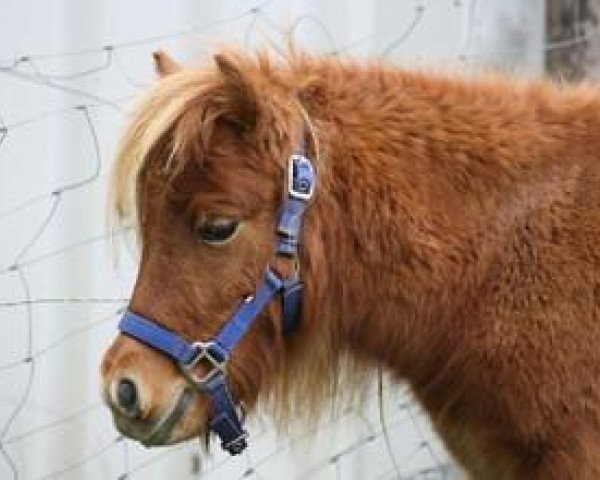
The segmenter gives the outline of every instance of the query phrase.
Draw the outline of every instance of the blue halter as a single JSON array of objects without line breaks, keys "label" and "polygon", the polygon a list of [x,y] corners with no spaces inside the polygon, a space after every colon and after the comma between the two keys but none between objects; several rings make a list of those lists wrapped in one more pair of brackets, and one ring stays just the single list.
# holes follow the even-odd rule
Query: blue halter
[{"label": "blue halter", "polygon": [[[283,333],[291,331],[299,322],[300,314],[302,286],[296,270],[290,279],[282,279],[272,269],[267,268],[262,284],[254,296],[244,299],[231,318],[212,341],[191,343],[147,318],[129,311],[124,314],[118,327],[121,332],[159,351],[172,359],[178,366],[188,382],[200,391],[209,394],[215,414],[208,422],[209,429],[220,438],[223,449],[234,455],[241,453],[247,446],[247,435],[226,381],[227,364],[232,351],[247,332],[260,313],[279,293],[282,297]],[[312,163],[303,152],[290,156],[289,163],[287,194],[277,231],[279,237],[276,251],[276,255],[296,259],[298,255],[299,235],[304,212],[315,188],[315,173]],[[194,372],[199,363],[210,368],[203,376],[197,376]]]}]

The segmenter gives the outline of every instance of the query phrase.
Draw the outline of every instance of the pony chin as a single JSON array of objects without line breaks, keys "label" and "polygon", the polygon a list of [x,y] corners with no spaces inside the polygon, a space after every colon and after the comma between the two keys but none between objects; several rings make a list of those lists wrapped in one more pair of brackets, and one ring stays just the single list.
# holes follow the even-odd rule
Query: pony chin
[{"label": "pony chin", "polygon": [[203,437],[206,433],[206,427],[208,419],[208,405],[206,400],[202,398],[197,398],[186,410],[182,417],[175,425],[172,430],[167,442],[164,444],[168,445],[180,443],[198,437]]},{"label": "pony chin", "polygon": [[197,438],[204,438],[207,433],[208,412],[206,401],[202,399],[199,399],[186,409],[186,411],[180,420],[175,424],[166,440],[160,443],[145,443],[145,446],[164,446],[176,444]]},{"label": "pony chin", "polygon": [[172,411],[180,401],[182,395],[187,394],[182,391],[178,392],[162,412],[157,412],[156,417],[150,422],[128,418],[118,412],[114,412],[114,422],[118,431],[125,436],[141,443],[147,447],[165,446],[177,444],[197,437],[204,438],[208,432],[206,426],[209,416],[208,405],[206,400],[195,391],[185,389],[186,393],[192,395],[192,399],[184,408],[183,413],[176,414],[173,425],[169,425]]}]

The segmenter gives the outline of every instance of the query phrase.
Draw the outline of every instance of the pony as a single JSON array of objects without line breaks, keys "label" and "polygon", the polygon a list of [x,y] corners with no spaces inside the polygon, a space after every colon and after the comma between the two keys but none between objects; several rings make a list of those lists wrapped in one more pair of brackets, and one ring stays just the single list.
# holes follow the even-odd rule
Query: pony
[{"label": "pony", "polygon": [[[381,368],[410,387],[453,457],[474,479],[600,479],[600,91],[591,85],[563,86],[497,77],[469,77],[398,69],[383,63],[314,56],[297,50],[280,60],[265,52],[251,55],[224,49],[203,67],[184,68],[161,52],[155,56],[161,77],[136,110],[118,151],[112,188],[117,218],[137,224],[141,253],[140,267],[128,308],[180,342],[209,342],[222,330],[242,300],[257,292],[267,266],[284,278],[296,271],[303,285],[299,323],[289,332],[283,331],[281,302],[275,297],[258,315],[228,359],[224,379],[232,404],[250,411],[263,401],[281,426],[297,417],[314,418],[331,396],[357,392],[375,369]],[[122,331],[105,353],[101,367],[103,394],[120,432],[151,445],[169,444],[204,435],[217,404],[198,388],[187,394],[191,378],[162,352]],[[295,259],[276,256],[277,227],[286,193],[288,158],[301,147],[313,164],[316,186],[302,219]],[[205,356],[190,369],[197,376],[223,365]]]}]

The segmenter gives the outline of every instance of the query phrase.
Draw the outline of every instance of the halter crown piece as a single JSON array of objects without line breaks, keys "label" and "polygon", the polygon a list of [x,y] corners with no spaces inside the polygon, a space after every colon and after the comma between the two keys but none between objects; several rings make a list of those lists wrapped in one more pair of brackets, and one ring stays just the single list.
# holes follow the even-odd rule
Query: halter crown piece
[{"label": "halter crown piece", "polygon": [[[257,290],[255,295],[244,299],[232,316],[213,340],[208,342],[190,342],[144,316],[128,311],[123,316],[118,327],[121,332],[159,351],[173,360],[192,387],[209,395],[215,415],[208,421],[208,428],[220,438],[223,449],[234,455],[241,453],[247,446],[247,435],[226,381],[227,365],[231,352],[244,336],[263,309],[280,293],[282,301],[282,332],[287,333],[294,329],[300,319],[302,286],[296,269],[290,278],[282,278],[268,266],[262,284]],[[299,237],[303,214],[314,192],[316,180],[314,169],[303,145],[299,153],[292,154],[288,162],[287,193],[277,230],[278,240],[276,255],[296,260],[298,255]],[[201,377],[194,372],[199,363],[209,368]],[[178,416],[184,412],[178,411]]]}]

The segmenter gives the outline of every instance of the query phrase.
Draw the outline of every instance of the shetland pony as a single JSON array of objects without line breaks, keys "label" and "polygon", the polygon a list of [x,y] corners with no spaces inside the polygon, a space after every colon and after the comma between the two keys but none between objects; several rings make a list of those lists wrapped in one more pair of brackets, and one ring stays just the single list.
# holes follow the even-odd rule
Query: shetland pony
[{"label": "shetland pony", "polygon": [[[398,381],[407,382],[455,459],[476,479],[599,479],[600,470],[600,91],[592,86],[564,87],[494,78],[468,79],[404,71],[387,66],[293,53],[284,61],[227,51],[214,55],[214,62],[201,69],[183,69],[163,54],[155,56],[163,78],[151,89],[126,130],[117,158],[113,189],[117,215],[137,221],[142,255],[129,308],[187,341],[214,339],[244,297],[256,291],[268,264],[284,277],[296,266],[304,287],[300,322],[293,331],[283,334],[280,301],[274,300],[258,317],[229,359],[225,376],[233,401],[249,410],[262,398],[282,425],[295,416],[313,417],[331,393],[357,390],[375,367],[387,369]],[[107,351],[102,364],[103,392],[121,432],[150,444],[169,444],[202,435],[215,409],[206,395],[196,390],[183,407],[177,403],[189,382],[176,365],[160,352],[122,333]],[[315,167],[316,189],[303,219],[296,265],[275,255],[276,227],[285,194],[287,159],[303,142]],[[161,433],[148,441],[149,430]],[[164,421],[176,409],[178,417]]]}]

